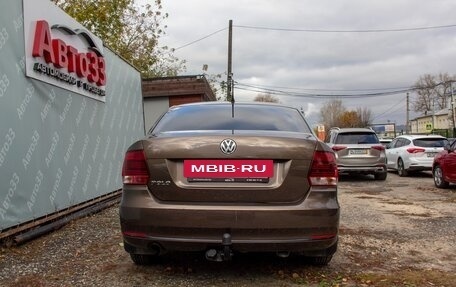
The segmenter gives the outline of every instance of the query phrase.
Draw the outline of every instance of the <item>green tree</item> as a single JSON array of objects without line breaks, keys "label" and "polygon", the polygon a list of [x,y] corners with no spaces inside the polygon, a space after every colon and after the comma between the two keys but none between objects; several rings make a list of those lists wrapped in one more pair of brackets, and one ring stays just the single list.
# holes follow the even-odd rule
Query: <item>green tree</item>
[{"label": "green tree", "polygon": [[221,100],[225,101],[227,100],[226,91],[227,93],[226,81],[221,81],[222,77],[222,74],[209,74],[207,73],[209,68],[208,64],[204,64],[203,67],[203,74],[206,78],[212,90],[216,97],[217,101],[221,101]]},{"label": "green tree", "polygon": [[148,1],[154,4],[148,4],[139,6],[135,4],[135,0],[51,0],[88,29],[103,40],[104,44],[129,62],[139,70],[144,78],[162,76],[175,76],[181,71],[185,70],[185,62],[180,60],[173,55],[173,50],[165,46],[159,46],[159,38],[164,35],[166,26],[162,23],[169,15],[161,12],[162,7],[161,0]]}]

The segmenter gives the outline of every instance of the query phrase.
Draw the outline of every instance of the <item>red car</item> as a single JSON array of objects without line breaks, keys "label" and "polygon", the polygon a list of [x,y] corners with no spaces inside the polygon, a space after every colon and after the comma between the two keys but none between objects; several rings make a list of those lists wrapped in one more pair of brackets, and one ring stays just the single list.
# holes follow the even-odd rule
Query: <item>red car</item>
[{"label": "red car", "polygon": [[444,150],[436,155],[434,159],[432,173],[433,171],[433,176],[435,185],[440,188],[445,188],[449,186],[449,183],[456,183],[456,141],[453,141],[451,145],[450,144],[446,145]]}]

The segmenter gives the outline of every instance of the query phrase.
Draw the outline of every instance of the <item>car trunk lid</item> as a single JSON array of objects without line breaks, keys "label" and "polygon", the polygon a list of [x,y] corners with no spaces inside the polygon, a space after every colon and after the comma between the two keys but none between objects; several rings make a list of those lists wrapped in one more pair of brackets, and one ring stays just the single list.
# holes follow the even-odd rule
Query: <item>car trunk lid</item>
[{"label": "car trunk lid", "polygon": [[[307,178],[317,141],[309,134],[283,132],[234,132],[180,132],[166,133],[143,141],[144,150],[150,175],[148,186],[153,196],[163,201],[246,203],[275,203],[294,202],[304,199],[310,187]],[[204,175],[194,178],[189,178],[185,171],[185,166],[195,162],[203,162],[193,171],[207,171],[208,164],[212,164],[217,171],[214,175]],[[221,142],[229,138],[236,143],[236,150],[229,154],[222,153]],[[225,168],[241,170],[244,164],[248,168],[238,177],[232,177],[227,174],[220,176],[220,172]],[[249,166],[251,171],[261,171],[266,168],[269,173],[266,178],[259,174],[249,175]],[[264,167],[270,163],[270,168]]]}]

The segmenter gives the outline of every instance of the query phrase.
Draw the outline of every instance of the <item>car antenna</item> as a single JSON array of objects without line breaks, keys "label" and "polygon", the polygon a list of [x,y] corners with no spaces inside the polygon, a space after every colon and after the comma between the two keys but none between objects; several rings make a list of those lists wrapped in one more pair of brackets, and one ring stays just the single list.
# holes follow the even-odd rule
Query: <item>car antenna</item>
[{"label": "car antenna", "polygon": [[227,80],[227,100],[231,101],[232,111],[232,118],[234,118],[234,102],[235,104],[233,88],[234,87],[233,82],[232,75],[233,77],[232,70],[232,33],[233,21],[229,19],[228,43],[228,59]]}]

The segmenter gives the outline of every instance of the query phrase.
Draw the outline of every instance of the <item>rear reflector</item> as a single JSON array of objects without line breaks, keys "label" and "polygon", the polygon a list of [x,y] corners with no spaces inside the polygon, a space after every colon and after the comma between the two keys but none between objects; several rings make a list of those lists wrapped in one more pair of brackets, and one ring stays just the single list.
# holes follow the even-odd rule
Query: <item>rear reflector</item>
[{"label": "rear reflector", "polygon": [[333,186],[337,185],[338,179],[338,173],[336,161],[334,153],[326,151],[315,151],[313,157],[311,169],[309,175],[309,181],[312,186],[326,186],[330,185]]},{"label": "rear reflector", "polygon": [[147,236],[147,234],[143,232],[129,231],[126,231],[122,232],[123,236],[133,237],[142,238],[146,238]]},{"label": "rear reflector", "polygon": [[314,240],[322,240],[335,238],[338,235],[336,234],[318,234],[314,235],[311,235],[311,238]]},{"label": "rear reflector", "polygon": [[149,177],[149,173],[145,157],[143,150],[133,150],[126,153],[123,165],[122,174],[124,184],[143,185],[147,184]]}]

